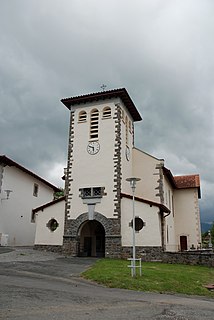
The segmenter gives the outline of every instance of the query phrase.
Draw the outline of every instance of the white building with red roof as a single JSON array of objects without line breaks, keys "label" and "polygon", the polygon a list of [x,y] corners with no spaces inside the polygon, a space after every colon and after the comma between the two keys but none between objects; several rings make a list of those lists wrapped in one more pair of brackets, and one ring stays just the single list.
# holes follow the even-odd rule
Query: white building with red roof
[{"label": "white building with red roof", "polygon": [[[162,251],[181,251],[201,247],[200,217],[198,201],[200,197],[200,181],[198,175],[174,177],[170,171],[165,168],[163,159],[156,158],[134,147],[134,122],[143,120],[125,88],[62,99],[62,103],[68,108],[70,115],[70,125],[68,151],[68,160],[65,178],[65,189],[66,197],[64,201],[65,212],[61,213],[64,219],[65,225],[63,238],[59,240],[56,229],[52,230],[52,237],[50,243],[50,220],[57,226],[59,213],[53,214],[53,202],[41,209],[36,209],[35,213],[41,217],[37,226],[37,234],[35,244],[39,246],[53,247],[61,246],[61,250],[72,255],[87,256],[122,257],[130,256],[133,244],[133,195],[127,178],[135,177],[140,179],[137,183],[135,193],[135,238],[136,254],[140,257],[146,252],[157,258]],[[60,226],[64,222],[60,221]]]}]

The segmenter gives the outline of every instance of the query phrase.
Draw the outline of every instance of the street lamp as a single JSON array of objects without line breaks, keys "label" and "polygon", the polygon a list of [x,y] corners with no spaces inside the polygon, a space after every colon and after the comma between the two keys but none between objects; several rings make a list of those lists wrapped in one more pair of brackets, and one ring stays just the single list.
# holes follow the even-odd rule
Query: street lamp
[{"label": "street lamp", "polygon": [[132,224],[133,232],[133,248],[132,265],[132,277],[135,277],[136,275],[136,270],[135,265],[136,267],[135,261],[136,263],[135,246],[135,198],[134,196],[136,187],[136,183],[141,180],[140,178],[132,177],[131,178],[127,178],[126,181],[130,182],[130,185],[132,190],[133,208],[133,220]]},{"label": "street lamp", "polygon": [[211,248],[212,250],[212,245],[211,232],[212,231],[208,230],[209,242],[208,246],[210,250]]}]

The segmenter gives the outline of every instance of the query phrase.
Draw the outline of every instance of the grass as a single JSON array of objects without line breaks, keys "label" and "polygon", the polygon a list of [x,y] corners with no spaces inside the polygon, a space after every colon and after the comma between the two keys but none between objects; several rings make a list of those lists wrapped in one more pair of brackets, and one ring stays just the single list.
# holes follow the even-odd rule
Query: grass
[{"label": "grass", "polygon": [[95,281],[108,287],[117,288],[121,288],[140,291],[166,293],[174,293],[205,296],[214,298],[214,292],[207,289],[203,286],[211,283],[214,284],[214,268],[210,268],[201,266],[194,266],[175,264],[167,264],[155,262],[146,262],[142,263],[142,275],[141,277],[137,274],[136,278],[132,278],[130,268],[128,268],[129,262],[125,260],[113,259],[100,259],[91,268],[82,274],[84,278]]}]

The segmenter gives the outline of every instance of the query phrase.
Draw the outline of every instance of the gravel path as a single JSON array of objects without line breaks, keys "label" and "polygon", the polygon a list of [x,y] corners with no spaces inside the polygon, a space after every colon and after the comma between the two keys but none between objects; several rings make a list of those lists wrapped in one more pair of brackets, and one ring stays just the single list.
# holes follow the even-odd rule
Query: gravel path
[{"label": "gravel path", "polygon": [[25,261],[29,261],[33,262],[34,261],[38,262],[39,261],[43,261],[54,260],[63,256],[56,253],[34,250],[33,247],[0,247],[0,262],[8,262],[19,261],[17,262]]}]

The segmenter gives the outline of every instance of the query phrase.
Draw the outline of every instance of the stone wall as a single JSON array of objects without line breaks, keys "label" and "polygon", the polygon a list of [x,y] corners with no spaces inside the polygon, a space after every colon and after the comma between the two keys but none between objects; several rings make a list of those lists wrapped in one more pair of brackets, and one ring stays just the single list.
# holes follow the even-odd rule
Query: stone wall
[{"label": "stone wall", "polygon": [[78,241],[77,237],[68,236],[64,236],[63,238],[63,242],[62,253],[66,255],[77,256],[78,250]]},{"label": "stone wall", "polygon": [[105,237],[105,257],[114,258],[120,258],[121,256],[121,236],[120,236],[109,235]]},{"label": "stone wall", "polygon": [[32,249],[43,251],[55,252],[61,254],[62,252],[62,246],[58,245],[34,245],[34,248]]},{"label": "stone wall", "polygon": [[[136,258],[141,258],[143,262],[144,261],[153,261],[162,260],[162,257],[163,251],[162,247],[148,247],[136,246]],[[133,251],[132,247],[122,247],[121,257],[122,259],[126,259],[132,257],[132,253]]]},{"label": "stone wall", "polygon": [[[214,267],[214,251],[199,251],[177,252],[163,252],[161,247],[136,247],[136,258],[141,258],[143,262],[160,262],[174,264],[200,265],[210,267]],[[121,247],[121,238],[116,236],[106,236],[106,257],[111,258],[119,258],[126,259],[132,257],[132,247]],[[62,254],[69,255],[76,255],[78,242],[77,239],[70,239],[70,237],[65,237],[63,246],[37,245],[34,246],[34,249],[55,252]]]},{"label": "stone wall", "polygon": [[[198,251],[176,252],[164,252],[161,247],[136,247],[136,258],[140,258],[144,261],[149,262],[160,262],[174,264],[200,265],[210,267],[214,267],[214,252],[209,250],[205,251]],[[121,254],[121,259],[126,259],[132,257],[132,247],[122,247]]]},{"label": "stone wall", "polygon": [[214,267],[214,252],[210,251],[204,251],[206,252],[200,251],[189,251],[187,252],[163,252],[162,257],[162,262],[169,263],[185,264],[192,265],[199,265],[211,267]]}]

